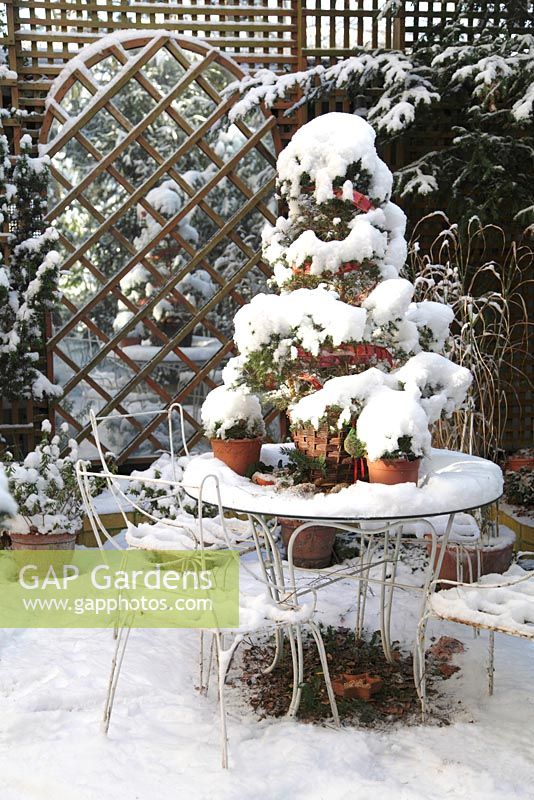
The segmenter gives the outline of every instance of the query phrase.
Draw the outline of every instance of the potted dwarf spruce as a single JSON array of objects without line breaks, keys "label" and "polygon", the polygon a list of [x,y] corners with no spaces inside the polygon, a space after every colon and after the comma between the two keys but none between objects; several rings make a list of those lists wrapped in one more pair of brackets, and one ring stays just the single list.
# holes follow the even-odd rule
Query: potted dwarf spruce
[{"label": "potted dwarf spruce", "polygon": [[221,386],[214,389],[207,395],[201,410],[201,418],[206,436],[210,441],[214,456],[223,462],[239,475],[245,475],[252,466],[260,461],[261,445],[266,431],[259,400],[255,395],[246,393],[240,390],[232,390]]},{"label": "potted dwarf spruce", "polygon": [[11,453],[5,455],[4,464],[9,490],[18,506],[18,513],[2,523],[11,541],[11,547],[16,550],[74,550],[76,537],[82,526],[83,506],[76,478],[75,464],[78,459],[77,444],[75,440],[66,440],[66,424],[62,429],[61,434],[52,436],[50,422],[45,420],[42,425],[42,437],[40,443],[21,461],[15,461]]},{"label": "potted dwarf spruce", "polygon": [[372,395],[359,415],[356,426],[356,435],[366,456],[370,482],[391,485],[408,482],[417,484],[421,458],[430,452],[431,444],[428,417],[418,398],[407,392],[383,387]]}]

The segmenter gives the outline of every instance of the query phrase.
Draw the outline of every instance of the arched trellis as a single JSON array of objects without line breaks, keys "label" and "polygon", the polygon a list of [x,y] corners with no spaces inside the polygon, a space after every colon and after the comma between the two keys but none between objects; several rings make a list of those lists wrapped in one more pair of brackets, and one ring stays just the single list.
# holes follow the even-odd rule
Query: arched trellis
[{"label": "arched trellis", "polygon": [[[105,417],[181,401],[185,406],[191,445],[202,435],[196,410],[201,393],[216,385],[220,368],[233,349],[228,321],[233,311],[248,300],[251,275],[256,283],[270,273],[261,260],[259,237],[263,223],[274,221],[273,190],[277,146],[274,116],[258,114],[229,128],[224,126],[233,101],[223,92],[226,85],[243,74],[233,61],[205,43],[165,32],[139,33],[127,31],[109,36],[84,49],[57,78],[48,96],[40,140],[42,153],[49,155],[53,186],[47,222],[59,228],[64,275],[62,307],[47,345],[48,358],[65,391],[56,413],[80,441],[90,441],[89,406]],[[116,426],[108,445],[123,461],[167,446],[157,420],[143,422],[133,419]],[[196,303],[183,287],[184,277],[199,274],[213,292]],[[158,322],[158,308],[179,308],[180,323],[170,334]],[[148,289],[142,299],[128,290],[129,276],[141,274]],[[206,335],[189,347],[182,343],[201,324]],[[170,211],[161,200],[162,184],[176,203]],[[142,326],[144,344],[132,345],[130,335]],[[119,328],[111,317],[112,307],[123,309]],[[170,254],[171,262],[162,267],[162,254]],[[138,230],[140,217],[146,221],[141,236]]]}]

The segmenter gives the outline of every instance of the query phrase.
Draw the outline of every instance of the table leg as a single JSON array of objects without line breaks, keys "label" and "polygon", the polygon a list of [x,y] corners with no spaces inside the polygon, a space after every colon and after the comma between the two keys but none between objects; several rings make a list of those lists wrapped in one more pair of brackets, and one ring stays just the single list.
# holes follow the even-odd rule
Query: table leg
[{"label": "table leg", "polygon": [[376,549],[376,545],[372,536],[371,536],[366,544],[365,539],[365,533],[360,530],[360,572],[358,580],[358,590],[356,614],[356,621],[355,634],[357,638],[362,638],[365,616],[365,611],[369,581],[369,577],[373,556]]},{"label": "table leg", "polygon": [[[402,526],[397,526],[397,531],[395,535],[395,541],[393,557],[392,561],[389,560],[387,551],[389,544],[390,527],[385,533],[384,549],[383,579],[381,591],[380,626],[382,645],[386,660],[390,663],[394,663],[391,647],[391,616],[396,575],[399,556],[402,532]],[[388,567],[390,567],[390,572],[388,575]]]}]

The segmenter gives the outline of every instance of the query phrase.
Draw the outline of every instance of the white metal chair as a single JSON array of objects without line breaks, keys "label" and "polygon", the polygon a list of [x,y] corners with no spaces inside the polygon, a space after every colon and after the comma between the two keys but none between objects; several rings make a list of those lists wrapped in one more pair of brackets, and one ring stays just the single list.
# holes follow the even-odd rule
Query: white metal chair
[{"label": "white metal chair", "polygon": [[[488,687],[491,696],[494,688],[494,633],[498,632],[518,637],[534,640],[534,572],[528,572],[515,565],[502,575],[491,574],[483,576],[475,583],[466,583],[436,579],[427,591],[418,627],[417,645],[414,654],[414,669],[416,685],[421,703],[423,719],[427,712],[425,651],[425,636],[428,620],[432,617],[469,626],[477,630],[485,629],[489,631]],[[451,588],[435,592],[435,584],[439,581],[440,586],[447,583]]]},{"label": "white metal chair", "polygon": [[[244,563],[242,567],[252,575],[259,590],[257,594],[240,597],[241,626],[237,631],[209,630],[213,634],[211,652],[216,651],[218,666],[218,682],[221,728],[222,764],[225,769],[228,765],[228,757],[224,684],[234,653],[247,634],[270,630],[275,632],[277,648],[281,640],[281,630],[286,631],[289,640],[293,669],[293,689],[288,715],[294,717],[298,711],[303,679],[302,625],[308,625],[318,650],[335,725],[339,726],[339,717],[329,674],[328,663],[320,631],[313,619],[315,599],[307,604],[301,603],[297,594],[286,590],[281,560],[271,533],[267,528],[263,542],[255,535],[256,548],[266,547],[272,555],[269,568],[260,557],[260,575]],[[190,549],[205,553],[207,549],[204,533],[207,521],[203,517],[203,489],[207,480],[214,480],[216,484],[221,531],[220,542],[213,542],[216,547],[222,544],[231,550],[233,543],[228,531],[221,502],[217,477],[206,476],[200,488],[198,503],[198,518],[192,523],[190,519],[162,520],[137,504],[128,497],[126,485],[128,477],[112,474],[106,469],[98,473],[89,472],[84,462],[77,462],[77,475],[86,511],[97,542],[102,549],[107,541],[116,549],[121,549],[118,543],[108,532],[94,504],[90,489],[91,479],[104,477],[122,513],[127,532],[134,528],[127,515],[127,510],[131,504],[140,515],[153,522],[167,525],[178,534],[180,544],[172,549],[184,549],[184,536],[189,539]],[[104,733],[108,731],[118,681],[132,625],[126,623],[118,631],[104,711],[103,724]],[[170,492],[182,491],[181,483],[155,478],[145,478],[147,484],[164,487]],[[201,637],[200,673],[199,688],[207,692],[210,669],[205,673],[203,638]],[[135,543],[135,537],[127,537],[130,543]],[[230,636],[230,643],[226,645],[226,636]]]}]

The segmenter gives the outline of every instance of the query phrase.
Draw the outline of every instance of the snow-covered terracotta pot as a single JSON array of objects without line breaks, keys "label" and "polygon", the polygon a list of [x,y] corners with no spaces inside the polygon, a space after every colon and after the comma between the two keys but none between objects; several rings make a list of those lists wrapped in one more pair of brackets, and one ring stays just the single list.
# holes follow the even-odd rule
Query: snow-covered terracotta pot
[{"label": "snow-covered terracotta pot", "polygon": [[48,534],[32,533],[16,533],[8,530],[8,534],[11,540],[11,548],[14,550],[74,550],[77,534],[65,533]]},{"label": "snow-covered terracotta pot", "polygon": [[211,439],[210,441],[213,453],[216,458],[222,461],[235,472],[240,475],[244,476],[249,468],[260,461],[262,438],[256,438],[252,439]]},{"label": "snow-covered terracotta pot", "polygon": [[[333,547],[336,535],[336,530],[330,527],[315,525],[307,528],[298,534],[293,547],[293,562],[296,567],[314,569],[330,566]],[[307,520],[287,518],[279,518],[282,539],[286,552],[292,534],[296,528],[303,524]]]},{"label": "snow-covered terracotta pot", "polygon": [[[476,546],[464,545],[460,547],[452,542],[448,545],[445,552],[439,574],[441,580],[456,581],[460,578],[464,582],[469,583],[477,580],[481,576],[489,574],[502,574],[509,568],[512,562],[515,543],[515,534],[498,539],[497,544]],[[436,560],[440,557],[441,546],[437,545]],[[430,552],[431,546],[429,542],[428,551]]]},{"label": "snow-covered terracotta pot", "polygon": [[380,483],[389,485],[393,485],[408,482],[417,484],[420,464],[420,459],[411,460],[401,459],[381,459],[374,461],[367,459],[367,463],[369,474],[369,481],[372,483]]}]

